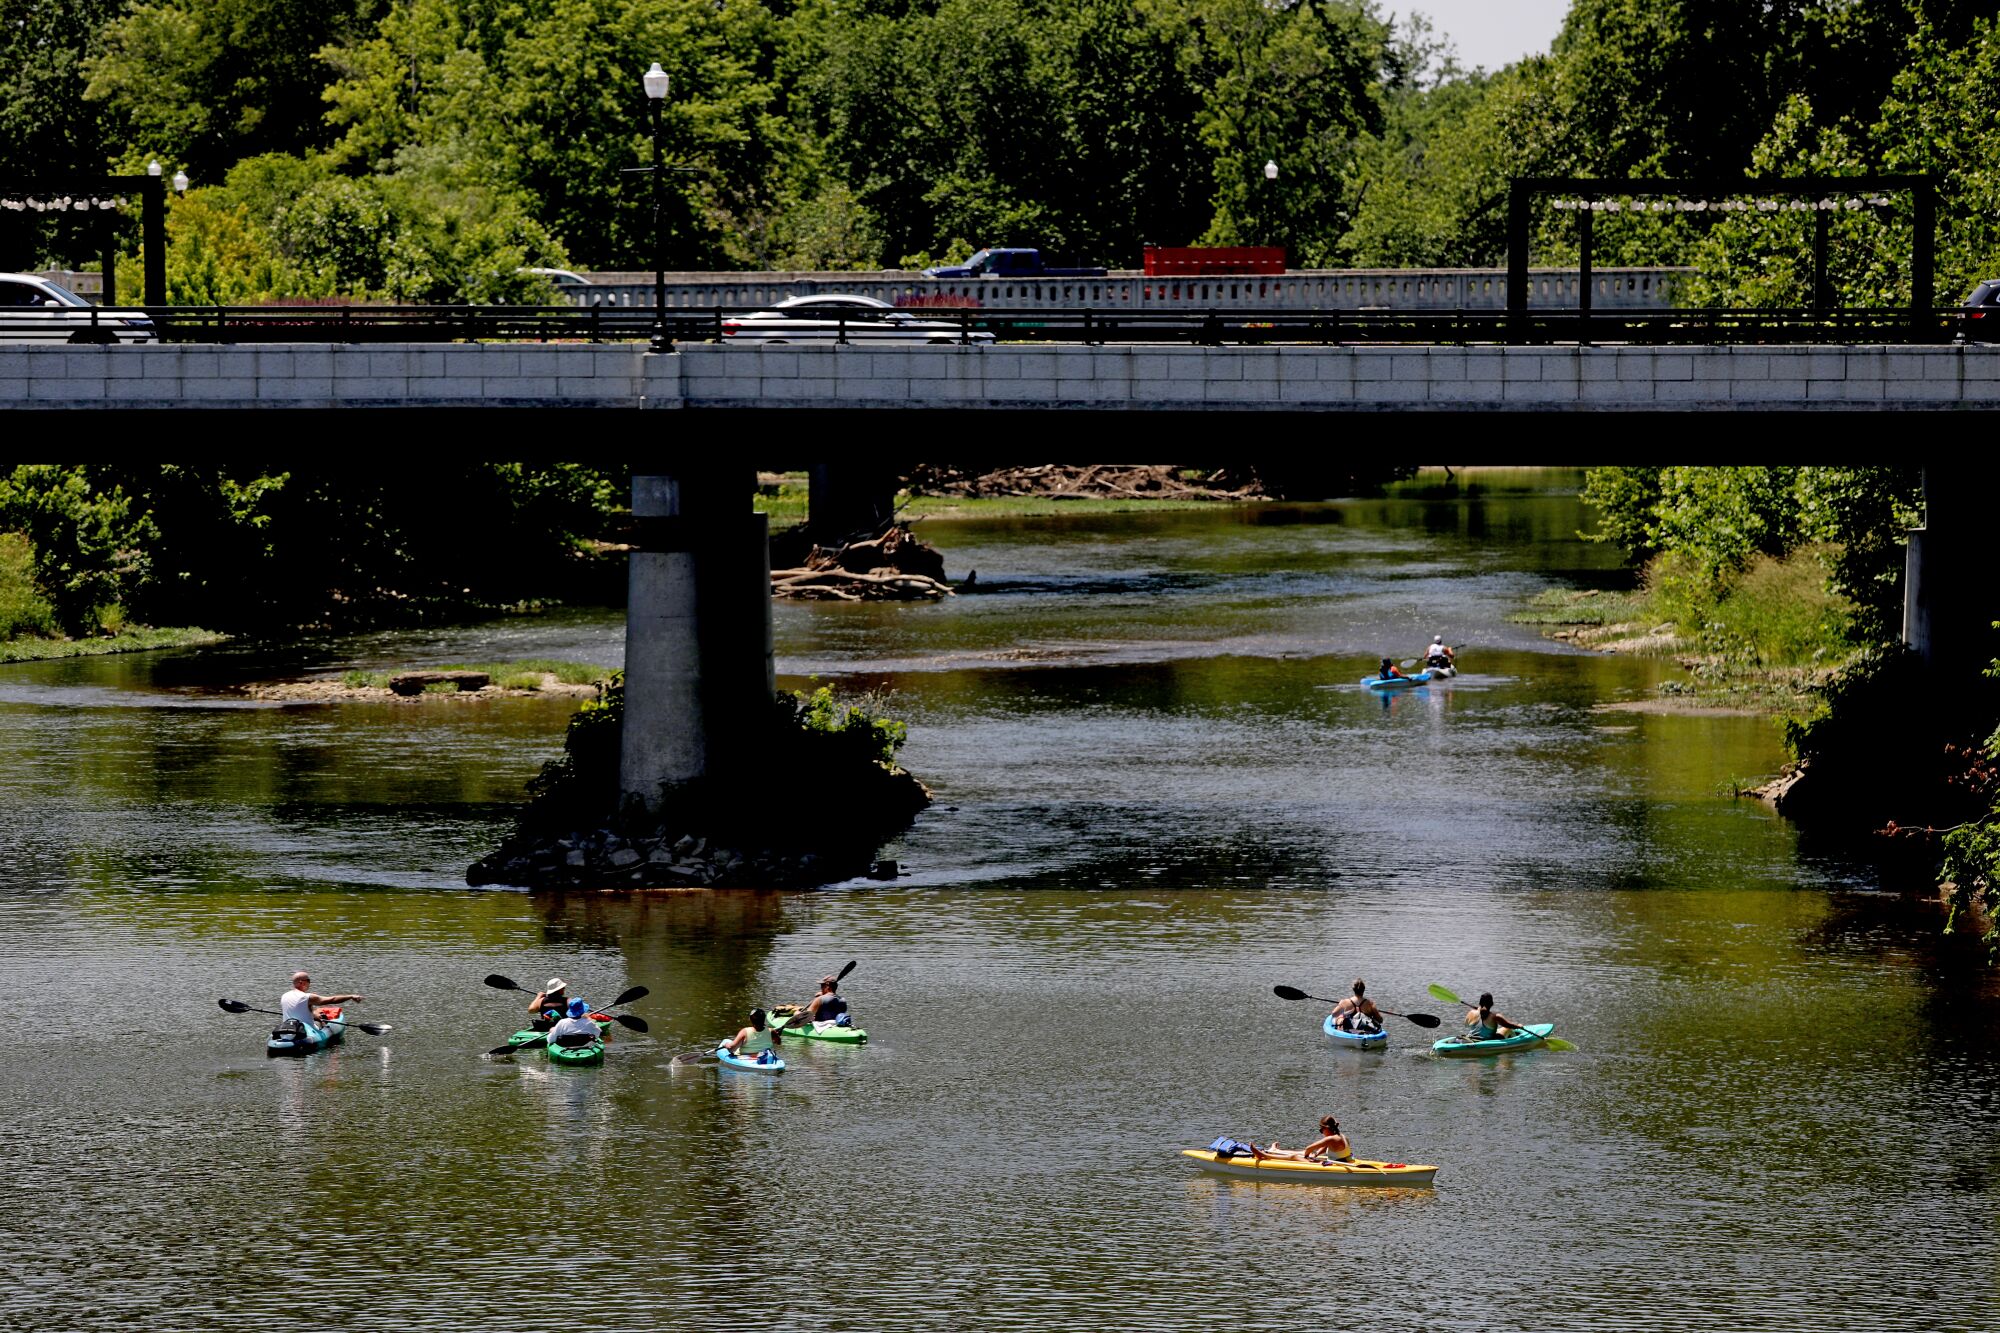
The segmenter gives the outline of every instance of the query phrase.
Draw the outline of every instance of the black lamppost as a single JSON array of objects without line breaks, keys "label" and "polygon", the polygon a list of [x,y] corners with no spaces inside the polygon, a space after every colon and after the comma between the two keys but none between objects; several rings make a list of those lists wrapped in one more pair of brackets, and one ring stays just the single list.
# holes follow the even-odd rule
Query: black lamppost
[{"label": "black lamppost", "polygon": [[1275,226],[1277,197],[1276,184],[1279,174],[1279,168],[1274,159],[1268,159],[1261,170],[1266,183],[1264,212],[1266,220],[1264,225],[1265,239],[1267,244],[1271,241]]},{"label": "black lamppost", "polygon": [[662,214],[661,178],[663,174],[662,127],[663,104],[670,90],[671,78],[656,60],[644,74],[642,81],[649,105],[652,149],[651,172],[651,196],[655,266],[654,300],[655,318],[651,347],[656,352],[673,351],[664,320],[664,244]]}]

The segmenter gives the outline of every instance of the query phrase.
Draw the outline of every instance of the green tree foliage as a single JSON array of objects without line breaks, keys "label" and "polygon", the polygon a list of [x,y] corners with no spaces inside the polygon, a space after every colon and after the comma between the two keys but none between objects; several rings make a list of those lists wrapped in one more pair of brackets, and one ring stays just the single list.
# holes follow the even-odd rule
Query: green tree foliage
[{"label": "green tree foliage", "polygon": [[1844,633],[1861,646],[1886,642],[1898,631],[1901,609],[1900,581],[1906,533],[1920,521],[1920,474],[1914,466],[1798,467],[1601,467],[1587,472],[1583,499],[1599,512],[1598,529],[1590,537],[1619,544],[1634,561],[1651,561],[1654,586],[1684,618],[1700,623],[1704,608],[1711,607],[1759,557],[1784,558],[1809,549],[1824,562],[1827,590],[1852,606]]},{"label": "green tree foliage", "polygon": [[34,545],[36,580],[67,633],[90,632],[110,605],[143,622],[250,632],[427,618],[556,592],[621,488],[618,474],[579,465],[454,463],[406,459],[393,468],[331,462],[274,473],[253,466],[145,464],[20,465],[0,481],[0,530],[24,533]]}]

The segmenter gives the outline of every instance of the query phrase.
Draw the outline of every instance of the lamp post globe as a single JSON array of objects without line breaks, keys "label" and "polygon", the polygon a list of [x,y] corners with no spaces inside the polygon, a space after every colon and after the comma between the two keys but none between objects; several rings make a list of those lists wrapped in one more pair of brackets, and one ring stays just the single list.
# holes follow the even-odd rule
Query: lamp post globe
[{"label": "lamp post globe", "polygon": [[655,61],[642,77],[643,85],[648,98],[657,101],[664,99],[670,91],[671,76],[663,70],[661,64]]},{"label": "lamp post globe", "polygon": [[184,170],[177,170],[171,179],[172,187],[177,194],[184,195],[190,186],[190,179]]},{"label": "lamp post globe", "polygon": [[162,173],[162,167],[157,158],[149,161],[146,168],[146,175],[153,177],[159,177]]},{"label": "lamp post globe", "polygon": [[1263,167],[1263,175],[1267,181],[1275,181],[1279,174],[1279,168],[1275,160],[1267,160]]}]

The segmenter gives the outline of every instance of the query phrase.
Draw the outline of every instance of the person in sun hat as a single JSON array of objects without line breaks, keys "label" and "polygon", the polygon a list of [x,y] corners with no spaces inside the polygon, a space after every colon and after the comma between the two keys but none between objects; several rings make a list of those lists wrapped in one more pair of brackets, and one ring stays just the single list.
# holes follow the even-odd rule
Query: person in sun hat
[{"label": "person in sun hat", "polygon": [[546,1030],[558,1020],[564,1016],[571,1002],[567,989],[567,983],[559,977],[551,977],[541,991],[537,993],[528,1008],[534,1018],[533,1027],[537,1030]]},{"label": "person in sun hat", "polygon": [[1423,665],[1427,668],[1442,668],[1454,665],[1455,655],[1450,647],[1445,644],[1442,633],[1436,635],[1426,651]]},{"label": "person in sun hat", "polygon": [[589,1016],[589,1006],[585,1000],[578,998],[570,1001],[564,1015],[549,1031],[548,1040],[552,1045],[571,1047],[588,1045],[602,1036],[602,1030]]}]

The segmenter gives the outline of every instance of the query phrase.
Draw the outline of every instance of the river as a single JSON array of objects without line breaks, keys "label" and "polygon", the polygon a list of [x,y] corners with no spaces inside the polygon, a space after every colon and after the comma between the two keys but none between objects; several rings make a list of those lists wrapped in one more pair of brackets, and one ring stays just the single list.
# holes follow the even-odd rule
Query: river
[{"label": "river", "polygon": [[[53,1330],[887,1329],[1990,1330],[1999,1326],[2000,1004],[1938,945],[1936,915],[1729,790],[1782,762],[1768,721],[1598,711],[1649,693],[1673,665],[1576,653],[1504,618],[1543,586],[1615,583],[1613,554],[1583,541],[1573,473],[1503,473],[1340,504],[925,524],[956,576],[976,566],[979,591],[935,606],[779,605],[782,682],[872,691],[911,727],[904,758],[939,798],[891,854],[906,876],[814,892],[538,897],[463,887],[463,867],[499,839],[524,782],[557,747],[568,705],[552,699],[275,708],[230,692],[247,679],[400,663],[547,656],[619,662],[621,618],[590,611],[270,650],[244,646],[0,667],[0,1179],[14,1280],[0,1290],[0,1326]],[[1359,974],[1385,1008],[1438,1013],[1433,981],[1556,1028],[1579,1049],[1446,1062],[1402,1019],[1383,1052],[1328,1049],[1317,1006],[1276,1000],[1274,983],[1336,996]],[[1434,1190],[1349,1191],[1210,1179],[1175,1154],[1222,1134],[1299,1141],[1330,1111],[1366,1156],[1442,1165]],[[558,973],[594,999],[643,983],[650,1035],[620,1032],[596,1070],[481,1057],[516,1025],[522,1001],[479,984],[492,971],[532,984]],[[798,999],[845,961],[866,1048],[796,1047],[781,1079],[670,1063],[766,999]],[[271,1006],[295,966],[395,1029],[298,1062],[263,1057],[264,1018],[220,1012],[220,995]],[[1461,680],[1385,701],[1354,684],[1379,655],[1410,656],[1437,631],[1466,646]],[[769,802],[810,820],[812,784],[783,774]]]}]

